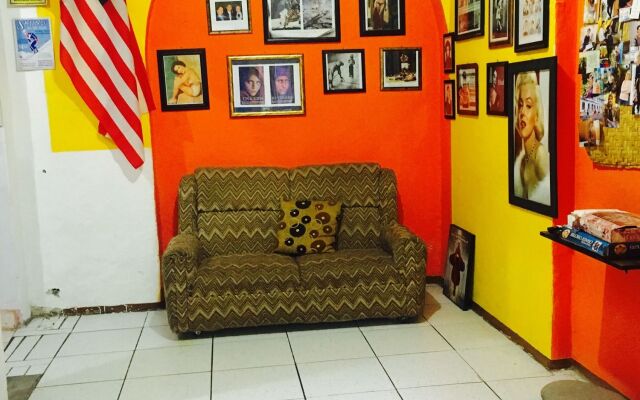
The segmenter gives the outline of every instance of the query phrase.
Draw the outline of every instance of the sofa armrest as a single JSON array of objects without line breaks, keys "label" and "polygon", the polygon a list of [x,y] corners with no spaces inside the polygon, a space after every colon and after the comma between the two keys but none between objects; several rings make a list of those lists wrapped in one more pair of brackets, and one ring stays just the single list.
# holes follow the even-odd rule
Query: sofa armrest
[{"label": "sofa armrest", "polygon": [[383,229],[383,245],[386,251],[392,254],[396,267],[404,279],[405,284],[407,285],[408,295],[405,311],[407,315],[416,316],[421,314],[424,300],[425,282],[425,270],[427,253],[425,245],[423,241],[405,227],[394,221]]},{"label": "sofa armrest", "polygon": [[173,238],[170,242],[162,257],[161,268],[166,307],[170,326],[173,331],[177,333],[183,333],[188,332],[187,301],[190,294],[194,275],[197,268],[203,256],[203,251],[202,246],[196,236],[190,233],[181,233]]}]

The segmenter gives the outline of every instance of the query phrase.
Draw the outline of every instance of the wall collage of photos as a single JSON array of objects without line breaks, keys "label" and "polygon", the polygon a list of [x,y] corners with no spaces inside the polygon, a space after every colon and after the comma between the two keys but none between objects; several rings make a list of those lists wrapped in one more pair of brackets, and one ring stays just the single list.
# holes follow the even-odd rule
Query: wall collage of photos
[{"label": "wall collage of photos", "polygon": [[[228,65],[230,116],[305,115],[304,58],[302,54],[277,55],[251,55],[227,57]],[[262,0],[263,9],[264,45],[282,43],[305,43],[340,42],[340,0]],[[163,49],[157,51],[163,111],[173,111],[209,109],[205,49]],[[366,74],[364,49],[322,50],[324,94],[366,92]],[[422,90],[422,49],[417,47],[380,48],[380,90]],[[405,0],[359,0],[360,37],[405,35]],[[252,33],[249,0],[207,0],[209,35]]]},{"label": "wall collage of photos", "polygon": [[599,165],[626,167],[640,167],[640,159],[637,155],[639,149],[632,150],[635,136],[640,128],[640,52],[640,2],[628,0],[584,0],[583,24],[579,37],[579,73],[582,82],[580,104],[579,145],[586,148],[593,161]]}]

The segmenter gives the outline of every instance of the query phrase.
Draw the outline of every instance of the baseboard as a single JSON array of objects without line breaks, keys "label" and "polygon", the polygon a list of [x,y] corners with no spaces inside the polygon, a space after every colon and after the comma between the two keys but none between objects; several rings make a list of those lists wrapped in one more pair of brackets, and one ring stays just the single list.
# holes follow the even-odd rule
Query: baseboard
[{"label": "baseboard", "polygon": [[83,315],[104,314],[111,313],[134,312],[150,311],[164,308],[164,302],[158,302],[154,303],[130,304],[121,305],[107,306],[78,307],[62,309],[62,314],[70,316],[79,315]]},{"label": "baseboard", "polygon": [[441,286],[444,286],[444,278],[441,276],[426,276],[426,283],[429,284],[437,284]]}]

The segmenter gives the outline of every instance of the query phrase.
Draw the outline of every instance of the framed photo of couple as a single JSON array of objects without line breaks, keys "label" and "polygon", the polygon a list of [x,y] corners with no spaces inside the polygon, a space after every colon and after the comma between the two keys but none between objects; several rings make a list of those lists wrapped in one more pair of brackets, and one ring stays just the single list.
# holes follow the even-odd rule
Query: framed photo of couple
[{"label": "framed photo of couple", "polygon": [[251,33],[251,23],[248,4],[249,0],[207,0],[207,14],[208,18],[209,34],[220,34],[247,33]]},{"label": "framed photo of couple", "polygon": [[324,42],[340,42],[340,7],[339,0],[263,0],[264,40],[266,44],[279,43]]},{"label": "framed photo of couple", "polygon": [[303,72],[303,55],[262,55],[260,56],[228,56],[228,63],[230,102],[230,112],[232,117],[278,115],[304,115],[305,109]]}]

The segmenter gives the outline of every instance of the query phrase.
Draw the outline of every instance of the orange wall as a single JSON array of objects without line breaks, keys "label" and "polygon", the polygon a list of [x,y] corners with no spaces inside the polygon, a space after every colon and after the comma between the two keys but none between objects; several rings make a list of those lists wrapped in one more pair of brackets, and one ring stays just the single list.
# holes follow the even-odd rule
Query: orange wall
[{"label": "orange wall", "polygon": [[[406,36],[376,37],[359,37],[358,0],[341,1],[342,39],[340,43],[293,44],[265,45],[263,41],[262,1],[251,0],[252,34],[208,36],[205,0],[177,10],[173,0],[154,0],[149,17],[146,57],[155,98],[159,105],[159,95],[156,50],[163,49],[206,47],[211,108],[207,111],[171,112],[154,111],[151,115],[151,124],[160,243],[162,251],[176,231],[176,196],[180,177],[200,166],[238,166],[257,165],[294,166],[307,164],[370,161],[395,169],[398,179],[400,214],[403,222],[425,240],[429,246],[428,275],[442,274],[442,260],[450,216],[450,171],[449,124],[441,117],[442,81],[441,40],[446,27],[440,0],[407,1]],[[229,118],[226,55],[295,54],[304,54],[305,75],[306,115],[301,117]],[[344,48],[365,48],[367,92],[363,94],[323,95],[321,50]],[[423,91],[380,92],[379,47],[418,46],[423,47]]]},{"label": "orange wall", "polygon": [[[627,274],[581,254],[575,253],[569,258],[561,256],[553,261],[561,282],[556,282],[556,288],[561,287],[565,292],[556,295],[563,298],[569,290],[571,298],[563,302],[564,307],[569,301],[570,307],[561,308],[560,313],[565,309],[570,309],[570,332],[563,326],[553,325],[561,332],[567,333],[570,337],[558,340],[559,353],[564,353],[565,347],[569,343],[572,358],[634,400],[640,399],[640,330],[638,326],[640,311],[640,271],[632,271]],[[567,135],[572,136],[574,144],[573,149],[575,160],[575,208],[619,208],[640,214],[640,170],[627,170],[604,168],[594,165],[585,152],[577,147],[577,102],[559,102],[558,115],[571,122]],[[572,59],[565,62],[564,66],[567,71],[577,71],[578,34],[582,16],[582,2],[572,6],[567,0],[565,13],[557,12],[565,20],[557,24],[568,30],[573,28],[574,32],[558,32],[558,54],[570,54]],[[577,73],[566,74],[569,93],[577,93],[579,83]]]}]

